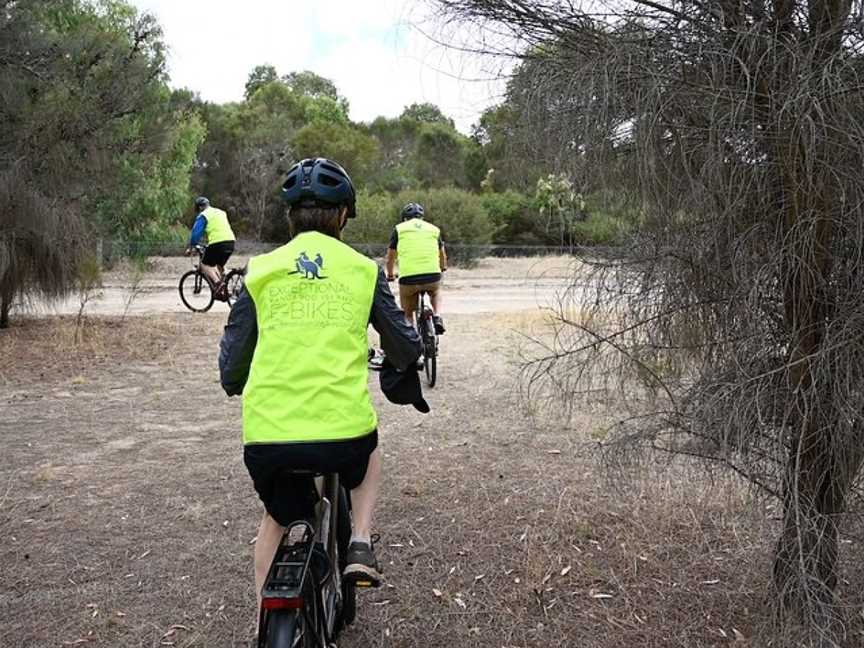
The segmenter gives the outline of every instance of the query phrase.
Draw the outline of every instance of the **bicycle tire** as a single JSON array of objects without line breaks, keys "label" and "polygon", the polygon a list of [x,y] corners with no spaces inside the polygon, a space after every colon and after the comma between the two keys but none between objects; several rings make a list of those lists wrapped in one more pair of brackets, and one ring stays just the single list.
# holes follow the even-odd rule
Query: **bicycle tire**
[{"label": "bicycle tire", "polygon": [[233,306],[244,286],[244,271],[237,269],[233,269],[225,277],[225,283],[227,294],[227,302],[229,306]]},{"label": "bicycle tire", "polygon": [[[196,270],[189,270],[181,278],[178,287],[181,300],[190,311],[202,313],[207,311],[212,307],[215,297],[209,281],[200,273]],[[193,295],[200,295],[202,292],[206,295],[200,304],[193,305],[191,300]],[[187,299],[186,291],[190,291]],[[196,283],[199,279],[201,283]]]},{"label": "bicycle tire", "polygon": [[428,386],[431,388],[435,387],[437,380],[437,353],[433,351],[426,356],[425,368]]},{"label": "bicycle tire", "polygon": [[437,381],[437,346],[436,335],[434,331],[434,324],[431,318],[426,320],[425,328],[424,347],[426,357],[424,365],[428,386],[433,389]]},{"label": "bicycle tire", "polygon": [[296,645],[303,646],[310,646],[314,645],[308,640],[309,634],[303,631],[305,622],[303,615],[296,612],[285,610],[272,610],[267,617],[266,639],[263,645],[267,648],[295,648],[295,639],[299,631],[302,643]]},{"label": "bicycle tire", "polygon": [[423,347],[424,359],[424,369],[429,387],[434,389],[437,379],[437,342],[433,319],[430,313],[424,312],[419,316],[418,325],[418,329]]}]

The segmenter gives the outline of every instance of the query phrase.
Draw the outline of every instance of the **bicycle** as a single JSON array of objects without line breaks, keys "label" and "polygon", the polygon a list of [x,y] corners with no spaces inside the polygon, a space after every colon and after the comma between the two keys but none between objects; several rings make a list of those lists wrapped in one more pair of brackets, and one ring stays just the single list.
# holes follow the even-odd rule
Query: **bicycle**
[{"label": "bicycle", "polygon": [[[351,533],[350,506],[347,493],[340,484],[338,474],[324,474],[321,491],[316,491],[318,500],[313,521],[298,520],[287,527],[263,585],[259,624],[258,648],[329,648],[345,627],[354,621],[356,614],[356,586],[372,586],[368,581],[351,582],[342,579]],[[310,472],[292,470],[292,474],[318,476]]]},{"label": "bicycle", "polygon": [[[231,307],[239,296],[244,284],[245,269],[234,268],[225,274],[221,285],[214,285],[208,276],[201,271],[200,266],[206,247],[201,245],[196,245],[193,249],[192,261],[193,268],[182,275],[178,286],[181,300],[188,309],[194,312],[205,312],[209,310],[216,299],[227,302]],[[219,294],[220,286],[224,286],[224,296]]]},{"label": "bicycle", "polygon": [[435,386],[437,378],[437,360],[439,344],[434,322],[434,316],[431,305],[427,303],[428,295],[425,291],[418,295],[417,307],[415,313],[415,324],[423,346],[424,360],[424,366],[427,382],[431,389]]}]

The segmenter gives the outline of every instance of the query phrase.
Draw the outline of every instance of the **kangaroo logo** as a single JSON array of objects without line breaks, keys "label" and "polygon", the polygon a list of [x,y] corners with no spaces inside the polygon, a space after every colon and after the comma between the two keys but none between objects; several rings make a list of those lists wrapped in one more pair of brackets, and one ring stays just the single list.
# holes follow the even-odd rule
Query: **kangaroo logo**
[{"label": "kangaroo logo", "polygon": [[309,258],[304,250],[295,260],[295,271],[288,274],[303,274],[305,279],[327,279],[319,273],[323,268],[324,260],[319,252],[313,261]]}]

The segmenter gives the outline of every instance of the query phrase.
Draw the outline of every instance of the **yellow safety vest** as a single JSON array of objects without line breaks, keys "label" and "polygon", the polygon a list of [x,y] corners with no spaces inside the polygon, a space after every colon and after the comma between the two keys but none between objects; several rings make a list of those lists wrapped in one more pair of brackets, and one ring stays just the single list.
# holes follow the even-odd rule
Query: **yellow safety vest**
[{"label": "yellow safety vest", "polygon": [[405,277],[428,274],[440,273],[439,246],[440,231],[438,227],[420,219],[415,218],[402,222],[396,226],[397,234],[397,252],[400,276]]},{"label": "yellow safety vest", "polygon": [[202,212],[206,220],[206,233],[208,245],[226,241],[235,241],[235,236],[230,226],[226,212],[211,206],[206,209]]},{"label": "yellow safety vest", "polygon": [[377,417],[368,391],[367,330],[378,273],[377,264],[335,238],[316,232],[304,232],[278,249],[250,260],[245,285],[256,307],[258,336],[247,383],[243,392],[243,435],[245,444],[308,442],[350,439],[365,436],[377,427]]}]

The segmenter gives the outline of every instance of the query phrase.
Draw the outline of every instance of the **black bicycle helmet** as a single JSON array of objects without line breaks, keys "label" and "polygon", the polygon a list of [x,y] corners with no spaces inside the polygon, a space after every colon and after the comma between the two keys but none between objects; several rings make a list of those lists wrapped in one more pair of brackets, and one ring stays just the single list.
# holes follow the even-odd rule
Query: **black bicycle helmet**
[{"label": "black bicycle helmet", "polygon": [[401,213],[401,220],[403,221],[414,218],[423,218],[425,214],[424,207],[418,203],[410,202],[403,207]]},{"label": "black bicycle helmet", "polygon": [[289,206],[300,205],[313,206],[322,203],[329,205],[348,207],[348,218],[356,218],[356,196],[352,181],[341,165],[325,158],[309,158],[300,161],[291,168],[282,187],[282,198]]},{"label": "black bicycle helmet", "polygon": [[195,199],[194,204],[197,210],[201,211],[205,209],[211,205],[209,199],[203,196],[200,196]]}]

